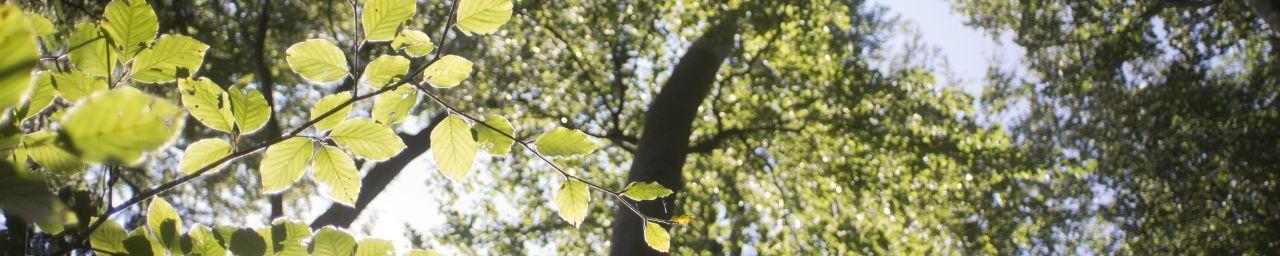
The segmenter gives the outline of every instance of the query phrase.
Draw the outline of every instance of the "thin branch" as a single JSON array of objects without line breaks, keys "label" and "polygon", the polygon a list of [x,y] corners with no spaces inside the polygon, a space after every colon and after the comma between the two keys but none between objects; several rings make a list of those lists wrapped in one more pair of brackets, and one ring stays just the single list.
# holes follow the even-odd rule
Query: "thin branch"
[{"label": "thin branch", "polygon": [[748,135],[757,132],[773,132],[778,131],[797,132],[799,129],[783,127],[775,124],[775,125],[760,126],[756,127],[736,128],[732,128],[724,130],[716,134],[689,147],[689,152],[694,153],[707,153],[723,144],[724,141],[735,137]]}]

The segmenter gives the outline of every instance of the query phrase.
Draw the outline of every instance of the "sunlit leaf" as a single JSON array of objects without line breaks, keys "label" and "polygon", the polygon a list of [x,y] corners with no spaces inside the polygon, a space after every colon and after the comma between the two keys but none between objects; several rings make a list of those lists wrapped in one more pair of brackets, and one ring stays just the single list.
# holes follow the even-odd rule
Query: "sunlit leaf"
[{"label": "sunlit leaf", "polygon": [[323,39],[311,39],[290,46],[286,51],[286,60],[291,69],[307,80],[318,83],[328,83],[338,81],[349,74],[349,67],[342,50],[328,41]]},{"label": "sunlit leaf", "polygon": [[576,180],[570,179],[562,184],[555,199],[558,212],[563,219],[576,227],[580,225],[589,212],[589,204],[591,200],[588,188],[586,184]]},{"label": "sunlit leaf", "polygon": [[335,201],[351,206],[354,205],[360,190],[360,177],[353,160],[347,154],[337,147],[329,146],[323,146],[316,155],[312,165],[315,180],[329,188],[326,195]]},{"label": "sunlit leaf", "polygon": [[15,113],[20,120],[25,120],[36,115],[51,104],[56,94],[54,86],[54,78],[53,74],[47,71],[38,72],[33,80],[33,84],[27,95],[26,103],[15,109]]},{"label": "sunlit leaf", "polygon": [[443,254],[433,250],[413,249],[403,255],[407,256],[442,256]]},{"label": "sunlit leaf", "polygon": [[216,238],[213,232],[205,226],[200,224],[195,224],[182,238],[182,244],[183,250],[187,255],[208,256],[221,256],[226,254],[226,249]]},{"label": "sunlit leaf", "polygon": [[559,127],[543,134],[538,137],[534,143],[541,154],[552,157],[564,157],[582,155],[590,153],[596,149],[597,145],[593,142],[583,132],[560,127]]},{"label": "sunlit leaf", "polygon": [[300,221],[281,218],[274,220],[270,229],[270,243],[274,253],[278,256],[304,256],[308,255],[306,245],[304,241],[312,236],[311,229],[304,223]]},{"label": "sunlit leaf", "polygon": [[474,126],[475,133],[480,146],[490,154],[499,156],[508,154],[514,141],[509,136],[514,134],[513,128],[506,118],[496,115],[491,115],[486,117],[485,123],[489,126],[479,124]]},{"label": "sunlit leaf", "polygon": [[73,175],[78,174],[84,171],[84,166],[83,161],[71,153],[66,151],[58,142],[56,133],[48,131],[37,131],[23,136],[19,145],[12,153],[19,158],[29,158],[33,161],[39,164],[47,171],[54,173],[65,175]]},{"label": "sunlit leaf", "polygon": [[[121,254],[126,252],[123,242],[128,236],[128,232],[125,231],[120,224],[110,220],[106,220],[90,235],[89,239],[91,246],[94,250]],[[92,217],[90,223],[95,222],[97,218]]]},{"label": "sunlit leaf", "polygon": [[678,224],[686,224],[695,219],[692,215],[678,215],[680,216],[675,216],[670,219],[670,221],[675,223]]},{"label": "sunlit leaf", "polygon": [[455,182],[460,182],[464,180],[469,172],[472,164],[475,160],[479,145],[472,137],[470,130],[471,126],[458,115],[451,115],[442,120],[430,133],[431,149],[437,168],[447,177]]},{"label": "sunlit leaf", "polygon": [[107,36],[101,32],[101,28],[92,23],[83,23],[77,25],[73,34],[69,37],[68,41],[69,49],[68,56],[74,65],[86,74],[99,77],[103,77],[109,74],[111,69],[119,69],[117,62],[119,58],[118,54],[109,47]]},{"label": "sunlit leaf", "polygon": [[369,62],[361,76],[361,83],[375,89],[380,89],[387,85],[397,82],[405,75],[409,68],[410,60],[404,57],[391,55],[383,55]]},{"label": "sunlit leaf", "polygon": [[26,175],[26,171],[21,171],[7,161],[0,161],[0,210],[9,215],[18,216],[26,220],[40,220],[54,214],[58,214],[63,207],[61,203],[48,189],[41,177],[33,177]]},{"label": "sunlit leaf", "polygon": [[125,163],[133,163],[140,159],[142,153],[158,149],[172,140],[179,132],[185,119],[185,114],[176,105],[129,87],[121,87],[107,92],[96,94],[83,101],[69,111],[62,119],[63,131],[69,141],[85,160],[93,162],[119,161]]},{"label": "sunlit leaf", "polygon": [[490,34],[496,32],[499,27],[504,24],[511,18],[513,6],[511,0],[462,0],[457,10],[457,25],[460,30],[469,35],[473,34]]},{"label": "sunlit leaf", "polygon": [[380,161],[388,159],[396,155],[406,147],[401,138],[392,130],[388,127],[381,125],[370,119],[364,118],[354,118],[338,124],[329,135],[337,144],[355,155],[369,160]]},{"label": "sunlit leaf", "polygon": [[23,14],[32,31],[36,36],[42,37],[51,35],[56,33],[56,29],[52,23],[52,22],[36,13],[32,13],[28,12]]},{"label": "sunlit leaf", "polygon": [[171,82],[177,79],[191,77],[201,65],[206,52],[209,46],[193,38],[180,35],[162,35],[155,43],[153,47],[141,51],[134,60],[130,69],[134,80],[142,82],[155,83]]},{"label": "sunlit leaf", "polygon": [[57,93],[57,96],[66,100],[74,102],[90,95],[94,93],[107,90],[108,86],[105,80],[99,77],[95,77],[87,74],[81,71],[72,71],[67,73],[55,73],[52,77],[52,85]]},{"label": "sunlit leaf", "polygon": [[[233,153],[230,143],[221,139],[214,139],[213,138],[200,140],[189,145],[185,150],[178,166],[180,171],[187,174],[192,174],[198,171],[202,168],[219,160]],[[209,173],[215,172],[220,169],[225,165],[225,163],[218,166],[212,167]]]},{"label": "sunlit leaf", "polygon": [[294,137],[268,147],[264,154],[259,168],[260,176],[264,191],[268,193],[273,193],[282,191],[288,188],[303,175],[308,163],[311,159],[314,152],[313,142],[308,138]]},{"label": "sunlit leaf", "polygon": [[352,255],[355,251],[356,241],[351,234],[341,230],[326,226],[317,231],[311,241],[310,252],[313,255]]},{"label": "sunlit leaf", "polygon": [[[343,92],[325,96],[315,103],[311,109],[310,118],[314,120],[352,98],[351,92]],[[332,114],[322,119],[314,124],[315,128],[321,131],[326,131],[331,129],[344,120],[345,120],[351,109],[351,103],[339,109]]]},{"label": "sunlit leaf", "polygon": [[368,0],[364,3],[361,15],[361,19],[366,41],[374,42],[391,40],[395,37],[400,25],[410,19],[417,11],[415,0]]},{"label": "sunlit leaf", "polygon": [[164,247],[153,237],[148,235],[148,232],[143,227],[139,227],[130,232],[128,237],[123,242],[125,250],[131,256],[161,256],[166,255]]},{"label": "sunlit leaf", "polygon": [[18,103],[31,85],[31,75],[30,70],[34,67],[39,56],[35,38],[28,26],[20,10],[15,5],[0,5],[0,49],[3,49],[4,55],[0,60],[0,110],[6,109]]},{"label": "sunlit leaf", "polygon": [[158,197],[152,199],[147,211],[147,225],[151,233],[163,247],[173,249],[178,249],[181,232],[181,218],[171,205],[164,200]]},{"label": "sunlit leaf", "polygon": [[448,88],[456,86],[469,77],[473,68],[473,63],[467,59],[454,55],[446,55],[428,66],[423,72],[424,79],[433,86],[439,88]]},{"label": "sunlit leaf", "polygon": [[158,30],[157,16],[149,4],[144,0],[112,0],[107,6],[104,13],[103,29],[112,40],[115,45],[123,49],[126,60],[131,58],[145,47],[149,46],[156,35]]},{"label": "sunlit leaf", "polygon": [[668,252],[670,244],[670,236],[666,229],[656,222],[646,221],[644,228],[644,240],[652,249],[662,252]]},{"label": "sunlit leaf", "polygon": [[270,118],[272,113],[271,109],[264,97],[259,91],[247,89],[240,86],[231,86],[227,91],[230,97],[232,108],[232,112],[241,134],[248,134],[256,131],[263,127]]},{"label": "sunlit leaf", "polygon": [[382,239],[372,238],[364,238],[359,241],[355,255],[356,256],[391,256],[395,255],[395,247],[390,241]]},{"label": "sunlit leaf", "polygon": [[371,111],[372,118],[379,123],[386,125],[400,122],[405,119],[416,104],[418,99],[418,94],[414,87],[406,85],[402,85],[394,90],[380,94],[374,98],[374,105]]},{"label": "sunlit leaf", "polygon": [[660,197],[664,197],[673,193],[673,191],[655,182],[631,182],[624,190],[624,196],[636,200],[652,200]]},{"label": "sunlit leaf", "polygon": [[431,40],[428,35],[421,31],[409,29],[404,29],[391,42],[391,47],[398,50],[403,49],[405,54],[415,58],[425,56],[435,49],[435,45]]},{"label": "sunlit leaf", "polygon": [[219,131],[230,132],[235,125],[235,121],[228,93],[212,81],[206,78],[182,78],[178,83],[182,104],[193,117],[208,127]]}]

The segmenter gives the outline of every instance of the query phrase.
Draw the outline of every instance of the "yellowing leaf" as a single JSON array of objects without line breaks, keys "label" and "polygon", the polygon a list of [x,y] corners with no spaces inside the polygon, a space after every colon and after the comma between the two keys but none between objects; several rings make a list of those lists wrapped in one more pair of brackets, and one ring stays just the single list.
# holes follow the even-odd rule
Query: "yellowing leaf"
[{"label": "yellowing leaf", "polygon": [[185,119],[184,114],[176,105],[129,87],[121,87],[113,90],[94,95],[82,101],[66,113],[62,119],[63,130],[69,143],[80,152],[81,158],[93,162],[103,162],[116,161],[126,163],[133,163],[140,159],[142,153],[158,149],[176,137],[182,126]]},{"label": "yellowing leaf", "polygon": [[270,107],[263,96],[259,91],[246,89],[241,86],[234,86],[228,89],[232,107],[232,112],[241,134],[247,134],[255,132],[265,125],[270,118],[272,112]]},{"label": "yellowing leaf", "polygon": [[664,197],[673,193],[671,190],[666,188],[656,182],[631,182],[624,190],[624,196],[636,200],[652,200],[660,197]]},{"label": "yellowing leaf", "polygon": [[59,73],[53,74],[52,85],[57,93],[58,97],[64,98],[69,101],[76,101],[94,93],[107,90],[108,86],[105,80],[101,78],[92,76],[80,71],[72,71],[68,73]]},{"label": "yellowing leaf", "polygon": [[182,78],[178,83],[182,104],[193,117],[208,127],[219,131],[230,132],[235,125],[235,122],[228,93],[212,81],[206,78],[198,78],[194,79],[186,78]]},{"label": "yellowing leaf", "polygon": [[675,216],[670,219],[670,221],[675,223],[678,224],[686,224],[690,222],[694,219],[694,217],[690,215],[678,215],[680,216]]},{"label": "yellowing leaf", "polygon": [[455,182],[461,182],[467,175],[475,159],[479,144],[471,138],[470,125],[457,115],[451,115],[442,120],[430,133],[431,149],[436,164],[440,171],[447,177]]},{"label": "yellowing leaf", "polygon": [[591,200],[588,188],[584,183],[571,179],[563,183],[557,194],[556,200],[556,204],[559,214],[563,219],[576,227],[580,225],[585,218],[589,211],[589,204]]},{"label": "yellowing leaf", "polygon": [[[352,97],[350,92],[340,92],[342,93],[332,94],[321,98],[313,107],[310,114],[311,120],[315,120],[324,114],[334,109],[343,103],[351,99]],[[346,118],[352,108],[350,103],[335,112],[314,124],[315,128],[321,131],[325,131],[331,129]]]},{"label": "yellowing leaf", "polygon": [[489,154],[496,155],[504,155],[508,154],[514,141],[508,136],[513,134],[513,129],[510,123],[503,116],[491,115],[483,122],[489,126],[481,125],[477,125],[473,127],[476,132],[477,139],[480,144]]},{"label": "yellowing leaf", "polygon": [[357,118],[344,121],[335,127],[329,136],[339,145],[356,155],[369,160],[380,161],[388,159],[396,155],[406,147],[400,137],[396,135],[394,131],[367,118]]},{"label": "yellowing leaf", "polygon": [[68,39],[69,50],[68,55],[72,63],[86,74],[104,78],[113,69],[118,69],[117,64],[119,57],[108,45],[108,40],[106,35],[102,33],[100,28],[96,25],[91,23],[83,23],[77,25],[74,32]]},{"label": "yellowing leaf", "polygon": [[139,53],[133,62],[131,69],[133,79],[140,82],[155,83],[171,82],[177,79],[191,77],[201,65],[205,54],[209,46],[193,38],[180,35],[163,35],[155,42],[154,47],[143,50]]},{"label": "yellowing leaf", "polygon": [[404,52],[410,56],[415,58],[424,56],[430,53],[436,47],[428,35],[421,31],[409,29],[404,29],[391,42],[391,48],[398,50],[403,48]]},{"label": "yellowing leaf", "polygon": [[145,0],[113,0],[108,4],[104,13],[105,20],[102,27],[118,48],[122,47],[126,59],[131,58],[142,49],[150,45],[158,30],[157,16]]},{"label": "yellowing leaf", "polygon": [[312,141],[306,138],[294,137],[268,147],[263,157],[259,168],[260,176],[263,186],[264,191],[268,193],[273,193],[285,190],[289,187],[296,181],[301,178],[314,152]]},{"label": "yellowing leaf", "polygon": [[159,197],[153,198],[148,208],[147,217],[147,225],[151,232],[157,239],[157,240],[164,248],[177,249],[179,245],[179,238],[181,234],[181,218],[169,203]]},{"label": "yellowing leaf", "polygon": [[15,5],[1,5],[0,10],[0,49],[3,49],[3,57],[0,57],[0,93],[0,110],[6,109],[18,103],[31,86],[31,76],[30,71],[35,65],[38,58],[37,47],[34,36],[28,26],[20,10]]},{"label": "yellowing leaf", "polygon": [[582,132],[561,127],[557,128],[543,134],[538,137],[534,143],[540,153],[546,156],[557,157],[564,157],[588,154],[596,149],[597,145],[593,142]]},{"label": "yellowing leaf", "polygon": [[374,120],[381,124],[388,125],[402,121],[409,113],[417,103],[418,94],[414,87],[403,85],[394,90],[380,94],[374,98],[374,105],[371,111],[371,115]]},{"label": "yellowing leaf", "polygon": [[286,51],[286,60],[291,69],[307,80],[318,83],[328,83],[338,81],[349,74],[349,67],[342,50],[328,41],[323,39],[311,39],[290,46]]},{"label": "yellowing leaf", "polygon": [[411,18],[417,11],[416,1],[412,0],[369,0],[364,3],[361,16],[366,41],[375,42],[386,41],[393,40],[400,25]]},{"label": "yellowing leaf", "polygon": [[425,80],[435,87],[440,88],[448,88],[456,86],[469,77],[473,68],[473,63],[461,57],[454,55],[446,55],[428,66],[423,72]]},{"label": "yellowing leaf", "polygon": [[[179,163],[179,170],[187,174],[193,174],[202,168],[219,160],[233,153],[230,143],[221,139],[214,139],[213,138],[200,140],[191,144],[186,148],[182,157]],[[215,172],[223,167],[225,163],[221,165],[213,167],[210,172]]]},{"label": "yellowing leaf", "polygon": [[475,34],[490,34],[496,32],[499,27],[507,22],[512,15],[513,3],[509,0],[462,0],[457,11],[457,25],[459,29],[468,35]]},{"label": "yellowing leaf", "polygon": [[352,235],[344,231],[336,229],[332,227],[327,226],[322,228],[314,234],[310,253],[313,255],[351,255],[355,252],[356,242]]},{"label": "yellowing leaf", "polygon": [[388,85],[399,81],[409,69],[410,60],[401,56],[387,55],[383,55],[368,63],[361,77],[361,83],[375,89],[380,89]]},{"label": "yellowing leaf", "polygon": [[329,189],[326,195],[335,201],[342,203],[349,206],[353,206],[358,196],[361,184],[359,174],[353,161],[347,154],[337,147],[329,146],[323,146],[316,155],[312,165],[314,178],[320,183],[328,187]]},{"label": "yellowing leaf", "polygon": [[651,221],[646,221],[644,228],[644,240],[652,249],[662,252],[668,252],[670,244],[670,236],[666,229],[659,224]]}]

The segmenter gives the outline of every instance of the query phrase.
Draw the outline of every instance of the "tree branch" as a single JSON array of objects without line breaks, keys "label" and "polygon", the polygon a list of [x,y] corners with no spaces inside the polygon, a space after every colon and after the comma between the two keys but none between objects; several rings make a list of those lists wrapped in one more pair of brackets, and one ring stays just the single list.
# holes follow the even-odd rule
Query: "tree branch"
[{"label": "tree branch", "polygon": [[772,125],[742,128],[732,128],[721,131],[714,135],[706,139],[689,146],[689,153],[708,153],[722,145],[727,140],[742,136],[750,135],[757,132],[774,132],[779,131],[796,132],[800,129],[782,127],[782,126],[775,124]]}]

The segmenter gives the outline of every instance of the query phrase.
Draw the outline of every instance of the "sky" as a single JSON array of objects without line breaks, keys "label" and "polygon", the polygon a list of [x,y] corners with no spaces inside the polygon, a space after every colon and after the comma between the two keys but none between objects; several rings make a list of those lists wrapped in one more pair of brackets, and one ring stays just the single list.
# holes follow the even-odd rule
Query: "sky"
[{"label": "sky", "polygon": [[[936,48],[948,64],[948,73],[955,76],[938,79],[938,86],[960,88],[976,97],[980,94],[987,68],[998,60],[1000,65],[1014,65],[1023,54],[1021,49],[1012,43],[1007,36],[997,42],[982,32],[964,25],[964,18],[952,12],[950,0],[875,0],[871,2],[888,7],[890,13],[897,15],[910,26],[920,33],[926,44]],[[353,224],[353,232],[392,240],[400,251],[409,249],[410,244],[405,235],[406,225],[421,231],[428,231],[446,224],[440,209],[447,206],[434,199],[423,199],[441,190],[433,187],[439,184],[433,175],[438,175],[430,157],[431,153],[425,153],[409,165],[366,209]],[[313,219],[326,209],[329,202],[320,199],[307,219]],[[403,130],[416,131],[421,127],[407,127],[416,122],[409,121]],[[452,195],[467,198],[470,195]]]}]

